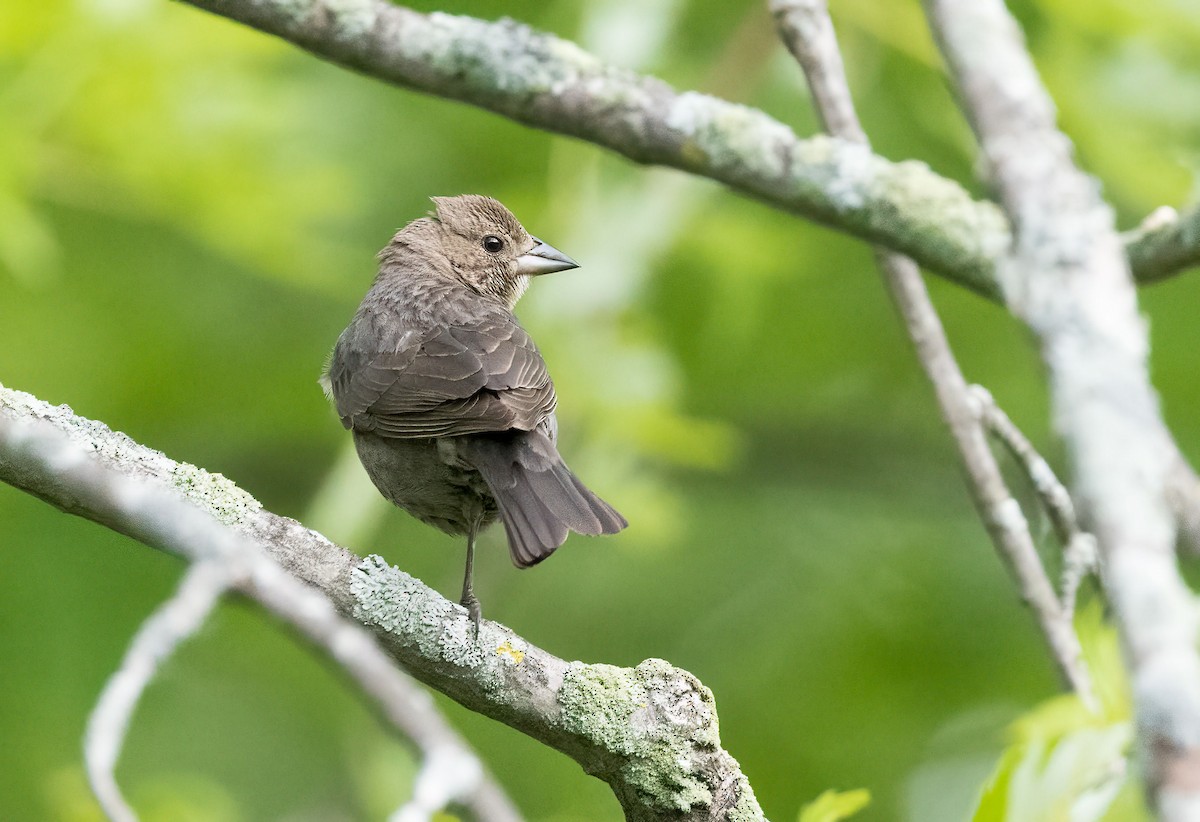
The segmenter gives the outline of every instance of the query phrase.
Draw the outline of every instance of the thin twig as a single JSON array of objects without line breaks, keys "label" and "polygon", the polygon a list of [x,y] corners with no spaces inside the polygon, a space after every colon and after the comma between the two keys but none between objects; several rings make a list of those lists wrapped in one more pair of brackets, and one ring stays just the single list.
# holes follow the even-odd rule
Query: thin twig
[{"label": "thin twig", "polygon": [[1099,185],[1076,166],[1071,143],[1058,128],[1054,104],[1041,81],[1018,26],[1001,0],[925,0],[926,11],[964,110],[979,141],[989,179],[1016,230],[1011,255],[1000,267],[1008,306],[1036,334],[1048,372],[1055,421],[1065,440],[1076,480],[1075,499],[1098,543],[1103,566],[1101,576],[1124,647],[1150,796],[1163,820],[1200,820],[1200,662],[1195,596],[1180,575],[1175,555],[1176,521],[1166,498],[1179,453],[1164,423],[1147,365],[1149,341],[1144,318],[1139,314],[1135,286],[1111,209],[1101,198]]},{"label": "thin twig", "polygon": [[974,385],[969,388],[978,405],[978,412],[984,425],[1008,450],[1021,466],[1050,518],[1063,550],[1063,568],[1060,585],[1060,598],[1065,614],[1074,614],[1076,595],[1083,578],[1097,570],[1098,556],[1095,538],[1080,527],[1071,496],[1048,463],[1037,451],[1028,439],[997,404],[989,391],[981,385]]},{"label": "thin twig", "polygon": [[1060,542],[1065,546],[1080,529],[1073,504],[1069,494],[1046,461],[1036,450],[1032,444],[998,405],[989,391],[981,385],[971,385],[970,389],[978,407],[981,420],[986,427],[1009,451],[1021,466],[1043,503]]},{"label": "thin twig", "polygon": [[[430,765],[421,769],[414,791],[425,796],[437,796],[466,806],[477,819],[510,822],[520,816],[458,734],[440,716],[430,698],[393,663],[374,636],[339,613],[325,595],[288,574],[254,542],[162,488],[104,466],[85,448],[47,422],[33,418],[22,420],[0,413],[0,474],[42,476],[42,487],[64,488],[71,505],[107,523],[122,522],[124,531],[152,545],[165,547],[197,564],[177,595],[146,623],[97,707],[88,740],[89,772],[101,803],[114,809],[120,822],[135,819],[111,776],[126,724],[145,685],[167,653],[198,626],[208,607],[226,584],[257,601],[334,658]],[[455,762],[452,772],[441,765]]]},{"label": "thin twig", "polygon": [[378,705],[389,722],[414,744],[423,759],[413,789],[413,800],[396,813],[405,820],[424,819],[454,803],[464,805],[476,819],[507,822],[521,818],[513,805],[486,773],[480,761],[460,736],[441,717],[430,695],[399,670],[370,633],[339,615],[327,597],[290,577],[284,570],[261,554],[255,545],[254,552],[265,561],[254,561],[248,578],[239,581],[238,590],[249,595],[272,612],[282,616],[314,644],[324,649]]},{"label": "thin twig", "polygon": [[[960,453],[971,495],[999,554],[1011,570],[1024,600],[1028,603],[1045,636],[1064,681],[1088,705],[1094,704],[1092,689],[1070,612],[1064,611],[1040,559],[1020,507],[1007,488],[979,418],[967,384],[954,357],[943,328],[915,263],[911,259],[876,247],[876,258],[887,286],[901,316]],[[866,144],[867,139],[855,112],[834,30],[824,0],[772,0],[771,7],[783,40],[806,74],[823,123],[836,136]]]},{"label": "thin twig", "polygon": [[165,602],[139,628],[119,668],[108,681],[89,719],[84,742],[84,757],[89,780],[101,808],[112,822],[136,822],[137,816],[122,795],[115,776],[115,771],[132,715],[146,688],[166,659],[204,624],[230,583],[230,575],[225,565],[213,559],[192,563],[175,593]]},{"label": "thin twig", "polygon": [[1085,531],[1077,531],[1063,547],[1063,566],[1060,585],[1062,607],[1066,613],[1075,613],[1076,597],[1083,580],[1090,575],[1098,573],[1100,569],[1099,549],[1095,536]]}]

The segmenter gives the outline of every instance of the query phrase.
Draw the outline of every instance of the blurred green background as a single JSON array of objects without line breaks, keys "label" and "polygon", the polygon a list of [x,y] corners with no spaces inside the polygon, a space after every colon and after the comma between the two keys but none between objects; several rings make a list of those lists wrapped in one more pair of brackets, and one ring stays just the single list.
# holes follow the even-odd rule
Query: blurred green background
[{"label": "blurred green background", "polygon": [[[871,790],[864,819],[963,820],[1002,751],[1010,722],[1058,690],[1043,644],[972,511],[948,439],[863,245],[675,172],[637,167],[588,145],[522,128],[465,106],[404,92],[327,64],[256,32],[166,0],[8,0],[0,5],[0,381],[99,420],[175,457],[226,474],[276,512],[298,518],[362,554],[376,552],[453,597],[461,577],[462,545],[386,507],[367,483],[315,381],[324,358],[374,275],[373,254],[435,194],[488,193],[506,202],[530,229],[581,261],[583,269],[540,281],[518,308],[559,384],[562,450],[575,470],[631,520],[619,538],[573,541],[534,572],[510,566],[500,528],[488,533],[475,578],[486,613],[561,657],[626,665],[657,656],[695,672],[716,694],[724,745],[739,759],[768,815],[783,821],[826,788]],[[164,669],[137,715],[118,774],[145,820],[379,820],[407,794],[414,768],[405,748],[380,726],[338,672],[254,609],[234,601]],[[0,486],[0,819],[84,821],[100,818],[83,782],[79,744],[88,711],[138,625],[179,579],[181,562]],[[1128,228],[1156,206],[1190,201],[1200,143],[1200,7],[1180,0],[1030,0],[1014,4],[1067,129]],[[761,0],[558,0],[538,5],[432,0],[414,5],[492,18],[507,13],[672,84],[761,107],[805,135],[816,129],[798,70],[778,45]],[[860,112],[880,153],[921,159],[973,189],[974,146],[949,94],[916,2],[833,1]],[[936,280],[930,284],[969,379],[984,383],[1059,467],[1040,369],[1030,339],[997,307]],[[511,730],[441,701],[530,819],[614,820],[620,812],[608,789],[566,759]],[[1190,274],[1142,292],[1166,415],[1186,452],[1200,456],[1195,347],[1200,278]]]}]

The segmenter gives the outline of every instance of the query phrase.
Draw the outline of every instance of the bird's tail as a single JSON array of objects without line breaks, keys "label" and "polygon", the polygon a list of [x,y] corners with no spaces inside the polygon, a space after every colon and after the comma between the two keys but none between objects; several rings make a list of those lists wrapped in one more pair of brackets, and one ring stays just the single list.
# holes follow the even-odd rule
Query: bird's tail
[{"label": "bird's tail", "polygon": [[627,526],[627,520],[587,488],[565,465],[551,440],[540,432],[510,431],[464,437],[460,444],[460,452],[482,475],[496,500],[507,534],[512,560],[519,567],[529,567],[545,559],[565,541],[569,531],[589,535],[614,534]]}]

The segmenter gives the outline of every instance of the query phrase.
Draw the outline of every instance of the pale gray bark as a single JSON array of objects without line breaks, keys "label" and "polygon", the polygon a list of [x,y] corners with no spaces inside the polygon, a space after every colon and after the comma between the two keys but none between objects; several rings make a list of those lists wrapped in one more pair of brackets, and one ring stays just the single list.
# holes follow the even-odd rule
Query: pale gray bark
[{"label": "pale gray bark", "polygon": [[1054,106],[1040,81],[1019,29],[1001,0],[925,0],[930,21],[981,147],[987,172],[1015,229],[1013,251],[999,269],[1010,307],[1036,334],[1049,374],[1056,425],[1066,441],[1074,470],[1076,496],[1081,512],[1099,542],[1104,583],[1125,647],[1141,747],[1152,799],[1164,820],[1200,820],[1200,661],[1195,598],[1180,577],[1175,555],[1176,519],[1168,498],[1179,455],[1164,425],[1147,369],[1148,339],[1146,324],[1138,312],[1135,284],[1109,207],[1101,200],[1098,184],[1075,166],[1070,142],[1057,128]]},{"label": "pale gray bark", "polygon": [[1076,514],[1074,503],[1067,489],[1047,462],[995,401],[991,394],[983,386],[974,385],[972,391],[981,419],[991,434],[1001,442],[1022,468],[1043,506],[1055,531],[1063,550],[1063,568],[1060,586],[1060,599],[1064,614],[1073,616],[1078,589],[1085,576],[1098,572],[1098,549],[1094,536],[1082,529]]},{"label": "pale gray bark", "polygon": [[179,645],[203,626],[231,582],[231,572],[223,563],[210,559],[196,562],[189,568],[176,592],[139,629],[119,669],[108,681],[90,717],[84,741],[84,756],[89,782],[100,806],[111,822],[136,822],[138,816],[122,795],[115,773],[120,754],[132,716],[145,691],[164,661],[172,655]]},{"label": "pale gray bark", "polygon": [[[997,550],[1010,569],[1020,593],[1038,621],[1063,680],[1087,704],[1095,703],[1090,680],[1074,628],[1072,611],[1064,609],[1039,558],[1027,521],[1007,486],[989,444],[979,404],[960,369],[915,261],[877,246],[876,258],[886,286],[900,315],[959,452],[970,494]],[[869,141],[858,119],[825,0],[773,0],[770,4],[782,39],[805,72],[821,122],[832,135],[866,145]]]}]

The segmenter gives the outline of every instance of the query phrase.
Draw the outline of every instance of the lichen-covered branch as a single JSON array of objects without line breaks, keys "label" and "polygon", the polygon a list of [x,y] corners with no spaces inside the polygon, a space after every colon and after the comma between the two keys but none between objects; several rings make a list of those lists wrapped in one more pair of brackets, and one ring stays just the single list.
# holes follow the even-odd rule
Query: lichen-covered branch
[{"label": "lichen-covered branch", "polygon": [[[380,0],[183,0],[187,3],[284,38],[319,56],[397,85],[473,104],[531,126],[579,138],[617,152],[637,162],[671,166],[719,181],[742,193],[905,254],[926,268],[994,300],[1004,299],[994,267],[1011,244],[1010,226],[993,203],[975,201],[958,185],[914,161],[893,163],[852,142],[824,137],[799,139],[788,127],[760,111],[694,92],[678,92],[659,80],[606,64],[572,43],[507,19],[494,22],[440,13],[424,14]],[[1138,236],[1129,253],[1151,280],[1197,262],[1200,238],[1182,231],[1172,235]]]},{"label": "lichen-covered branch", "polygon": [[1017,25],[1000,0],[925,0],[927,11],[964,108],[981,145],[986,171],[1015,229],[1013,254],[999,269],[1010,308],[1035,332],[1049,373],[1055,421],[1066,442],[1074,469],[1076,500],[1100,547],[1103,580],[1123,642],[1150,794],[1164,820],[1200,820],[1200,662],[1195,599],[1179,574],[1175,554],[1176,523],[1167,498],[1178,453],[1163,422],[1147,368],[1148,339],[1129,266],[1110,208],[1101,199],[1098,184],[1075,166],[1070,141],[1057,129],[1054,105],[1041,83]]},{"label": "lichen-covered branch", "polygon": [[1181,214],[1168,207],[1159,208],[1147,217],[1139,227],[1123,236],[1127,255],[1135,278],[1140,283],[1149,283],[1170,277],[1184,270],[1200,265],[1200,205],[1194,205]]},{"label": "lichen-covered branch", "polygon": [[[734,759],[720,745],[716,711],[711,693],[693,676],[660,660],[647,660],[633,669],[565,661],[535,646],[499,624],[484,620],[476,642],[466,612],[417,580],[374,557],[363,560],[293,520],[274,515],[224,477],[174,461],[97,422],[81,418],[65,406],[53,407],[28,395],[0,386],[0,480],[33,494],[68,513],[91,519],[156,547],[177,551],[174,517],[152,529],[95,494],[83,493],[79,472],[64,472],[56,462],[30,459],[17,438],[4,433],[34,423],[54,430],[91,455],[89,467],[110,477],[131,478],[161,494],[165,489],[225,524],[227,533],[248,542],[269,559],[279,577],[309,583],[340,613],[366,623],[386,652],[416,677],[469,708],[503,722],[573,757],[587,772],[610,783],[629,820],[761,820],[763,816],[751,788]],[[319,631],[308,636],[340,647],[339,663],[361,661],[362,647]],[[259,576],[246,583],[249,592],[269,581]]]},{"label": "lichen-covered branch", "polygon": [[[96,423],[74,417],[66,406],[55,410],[27,395],[0,387],[0,478],[68,511],[99,521],[142,541],[176,553],[194,563],[179,591],[138,632],[117,673],[110,680],[90,720],[85,747],[89,778],[102,805],[114,821],[135,822],[136,817],[121,795],[113,773],[132,712],[160,662],[200,626],[224,590],[237,590],[255,600],[331,656],[417,750],[421,761],[413,798],[431,812],[456,804],[480,822],[516,822],[518,813],[459,735],[446,723],[430,699],[385,653],[371,633],[338,612],[323,593],[288,575],[247,536],[221,522],[258,506],[225,481],[207,482],[205,472],[177,465],[168,480],[151,481],[148,470],[169,461]],[[179,496],[183,489],[211,505],[192,505]]]},{"label": "lichen-covered branch", "polygon": [[[1026,521],[1005,482],[988,442],[975,400],[955,358],[938,315],[915,263],[905,256],[876,247],[876,259],[888,289],[926,375],[932,385],[940,409],[958,449],[970,494],[999,554],[1009,568],[1021,594],[1037,620],[1064,681],[1087,705],[1094,702],[1090,679],[1074,629],[1072,612],[1063,608],[1041,562]],[[834,29],[824,0],[771,0],[770,6],[783,41],[800,64],[806,76],[821,120],[831,134],[866,145],[868,140],[855,110]]]}]

